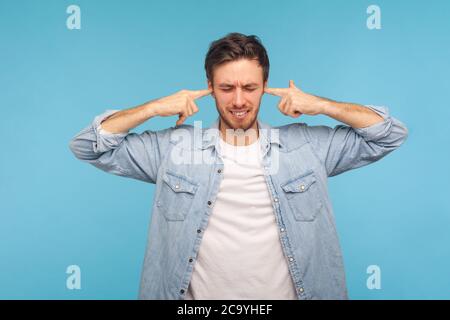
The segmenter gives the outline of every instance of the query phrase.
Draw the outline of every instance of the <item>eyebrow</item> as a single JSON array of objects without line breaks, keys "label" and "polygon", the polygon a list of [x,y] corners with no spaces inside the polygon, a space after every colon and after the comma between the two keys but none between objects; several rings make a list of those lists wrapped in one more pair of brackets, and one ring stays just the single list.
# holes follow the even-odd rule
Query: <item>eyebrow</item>
[{"label": "eyebrow", "polygon": [[[234,87],[234,85],[230,83],[223,83],[219,84],[219,87]],[[249,87],[258,86],[258,83],[253,83],[255,82],[251,83],[249,83],[242,86],[244,87]]]}]

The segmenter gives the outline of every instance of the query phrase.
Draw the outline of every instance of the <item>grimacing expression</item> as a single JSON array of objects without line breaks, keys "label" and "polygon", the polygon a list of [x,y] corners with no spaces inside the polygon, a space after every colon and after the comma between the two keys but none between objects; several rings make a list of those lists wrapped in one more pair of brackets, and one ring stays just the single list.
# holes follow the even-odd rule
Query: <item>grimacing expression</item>
[{"label": "grimacing expression", "polygon": [[246,130],[250,128],[256,129],[256,121],[262,97],[264,93],[264,86],[268,83],[263,81],[263,70],[257,60],[252,60],[243,58],[238,60],[224,63],[215,67],[213,71],[213,83],[208,80],[208,88],[213,90],[212,94],[216,102],[216,107],[218,111],[223,125],[225,125],[225,129],[241,129]]}]

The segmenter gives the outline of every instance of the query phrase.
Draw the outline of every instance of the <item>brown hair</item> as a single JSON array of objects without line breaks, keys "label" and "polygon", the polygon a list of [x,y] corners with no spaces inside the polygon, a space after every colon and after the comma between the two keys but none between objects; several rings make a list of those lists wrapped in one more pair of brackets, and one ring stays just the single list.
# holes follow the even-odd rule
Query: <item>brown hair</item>
[{"label": "brown hair", "polygon": [[264,83],[268,79],[269,71],[269,59],[266,50],[257,36],[253,35],[246,36],[246,35],[239,33],[229,33],[228,35],[211,43],[205,59],[205,68],[207,79],[213,82],[213,72],[214,67],[227,62],[238,60],[243,58],[257,60],[263,71],[263,79]]}]

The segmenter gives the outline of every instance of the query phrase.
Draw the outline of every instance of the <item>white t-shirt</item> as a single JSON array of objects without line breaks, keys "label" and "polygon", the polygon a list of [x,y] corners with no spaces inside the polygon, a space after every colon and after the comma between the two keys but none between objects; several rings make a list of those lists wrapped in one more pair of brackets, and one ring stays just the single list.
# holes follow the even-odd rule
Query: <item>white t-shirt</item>
[{"label": "white t-shirt", "polygon": [[287,260],[283,253],[279,236],[279,229],[276,223],[275,216],[261,164],[261,155],[259,139],[251,145],[237,147],[227,143],[220,138],[218,151],[224,161],[223,179],[206,229],[201,244],[195,264],[190,284],[185,299],[297,299],[295,288],[289,273]]}]

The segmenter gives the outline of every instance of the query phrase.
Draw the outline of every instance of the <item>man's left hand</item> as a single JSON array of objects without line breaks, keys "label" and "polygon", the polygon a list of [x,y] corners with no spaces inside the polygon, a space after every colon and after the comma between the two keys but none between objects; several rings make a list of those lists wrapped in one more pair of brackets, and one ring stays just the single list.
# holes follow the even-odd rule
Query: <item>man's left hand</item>
[{"label": "man's left hand", "polygon": [[290,80],[288,88],[270,88],[266,87],[264,90],[265,93],[281,97],[278,107],[281,112],[286,115],[296,118],[303,114],[311,115],[315,115],[319,114],[323,112],[324,104],[326,104],[326,100],[322,98],[312,95],[306,93],[301,90],[294,85],[294,81]]}]

